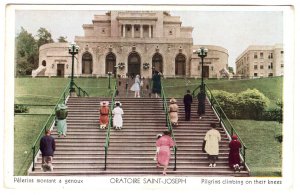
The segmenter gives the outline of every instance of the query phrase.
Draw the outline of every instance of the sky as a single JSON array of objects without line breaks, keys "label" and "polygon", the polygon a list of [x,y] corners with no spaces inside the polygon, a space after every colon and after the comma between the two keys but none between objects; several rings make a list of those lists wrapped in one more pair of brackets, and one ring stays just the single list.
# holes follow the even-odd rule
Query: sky
[{"label": "sky", "polygon": [[[197,10],[170,10],[171,16],[180,16],[182,22],[182,26],[189,26],[193,27],[193,41],[194,45],[215,45],[223,47],[228,50],[229,56],[228,61],[230,66],[235,68],[235,59],[250,45],[271,45],[283,43],[283,21],[284,23],[283,11],[279,9],[271,10],[261,10],[249,9],[252,11],[244,11],[245,9],[233,9],[233,12],[220,8],[206,11],[205,9]],[[45,27],[52,35],[55,42],[59,36],[66,36],[69,42],[74,41],[75,36],[83,36],[82,24],[92,24],[93,15],[98,14],[104,14],[106,10],[102,11],[70,10],[16,10],[15,19],[15,33],[20,32],[21,27],[36,36],[38,28]]]}]

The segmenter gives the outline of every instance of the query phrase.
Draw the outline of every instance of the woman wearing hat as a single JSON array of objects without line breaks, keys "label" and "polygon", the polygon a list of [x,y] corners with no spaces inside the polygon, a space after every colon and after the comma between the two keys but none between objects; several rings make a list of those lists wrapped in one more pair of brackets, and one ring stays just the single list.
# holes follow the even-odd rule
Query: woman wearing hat
[{"label": "woman wearing hat", "polygon": [[162,166],[164,167],[163,171],[163,175],[166,175],[166,171],[168,167],[171,154],[170,149],[172,147],[176,144],[175,143],[170,136],[170,132],[168,131],[164,131],[162,136],[156,141],[156,146],[160,148],[159,149],[157,156],[157,167]]},{"label": "woman wearing hat", "polygon": [[101,129],[105,129],[107,126],[109,122],[109,106],[108,108],[109,102],[107,101],[101,101],[100,104],[100,116],[99,120],[100,126]]},{"label": "woman wearing hat", "polygon": [[210,130],[206,132],[206,134],[204,138],[205,144],[204,150],[207,152],[209,161],[210,162],[209,167],[216,167],[216,160],[218,159],[219,151],[219,143],[221,140],[221,136],[219,132],[216,127],[216,125],[215,123],[211,123],[211,128]]},{"label": "woman wearing hat", "polygon": [[58,136],[59,138],[62,134],[65,138],[66,137],[67,129],[67,124],[66,119],[68,114],[67,107],[65,104],[58,104],[57,108],[56,109],[56,116],[57,128]]},{"label": "woman wearing hat", "polygon": [[121,130],[122,126],[123,126],[123,122],[122,115],[124,114],[123,109],[119,106],[121,106],[121,103],[118,101],[115,102],[115,107],[112,112],[113,116],[113,125],[116,130],[119,129],[117,130]]},{"label": "woman wearing hat", "polygon": [[140,76],[138,75],[136,75],[135,82],[131,87],[130,90],[135,92],[134,98],[135,97],[141,98],[140,97],[140,82],[141,84],[140,80]]},{"label": "woman wearing hat", "polygon": [[229,166],[235,170],[236,171],[240,171],[240,156],[239,151],[241,147],[241,144],[239,140],[238,142],[238,138],[235,134],[234,136],[233,134],[231,142],[229,144],[230,151],[229,152]]},{"label": "woman wearing hat", "polygon": [[177,126],[178,124],[178,105],[175,103],[177,102],[175,98],[171,98],[170,100],[169,111],[170,120],[172,124],[173,125]]}]

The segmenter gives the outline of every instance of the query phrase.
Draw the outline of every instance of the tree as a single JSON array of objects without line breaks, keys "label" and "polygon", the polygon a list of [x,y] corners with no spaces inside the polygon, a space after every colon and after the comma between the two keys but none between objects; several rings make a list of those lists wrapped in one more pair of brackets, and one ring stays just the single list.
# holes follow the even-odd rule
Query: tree
[{"label": "tree", "polygon": [[228,67],[228,69],[229,73],[235,74],[234,73],[233,67]]},{"label": "tree", "polygon": [[38,49],[36,41],[31,33],[28,33],[22,26],[19,34],[17,35],[16,40],[16,75],[30,75],[33,69],[36,69],[38,65]]},{"label": "tree", "polygon": [[37,36],[37,42],[38,48],[42,45],[49,43],[53,43],[55,41],[53,41],[51,33],[46,29],[42,27],[40,28],[39,28]]},{"label": "tree", "polygon": [[66,37],[61,36],[57,39],[59,43],[64,43],[68,42],[67,39],[67,37]]}]

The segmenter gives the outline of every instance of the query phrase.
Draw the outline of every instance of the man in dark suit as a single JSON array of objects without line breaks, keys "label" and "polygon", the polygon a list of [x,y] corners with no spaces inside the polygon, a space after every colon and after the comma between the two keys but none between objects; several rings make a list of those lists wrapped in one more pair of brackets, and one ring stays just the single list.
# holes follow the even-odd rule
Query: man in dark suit
[{"label": "man in dark suit", "polygon": [[187,90],[187,94],[185,95],[184,96],[184,100],[183,100],[185,108],[185,119],[186,121],[190,121],[191,109],[191,105],[193,101],[193,99],[190,93],[190,90]]},{"label": "man in dark suit", "polygon": [[51,131],[46,129],[45,134],[41,139],[40,142],[40,148],[42,155],[42,167],[43,171],[53,171],[53,169],[52,162],[55,149],[55,142],[54,138],[50,135],[51,133]]}]

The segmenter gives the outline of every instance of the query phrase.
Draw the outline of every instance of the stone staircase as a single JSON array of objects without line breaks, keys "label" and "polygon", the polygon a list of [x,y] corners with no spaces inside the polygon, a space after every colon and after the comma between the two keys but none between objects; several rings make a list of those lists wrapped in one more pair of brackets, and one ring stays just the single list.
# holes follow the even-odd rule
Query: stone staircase
[{"label": "stone staircase", "polygon": [[[58,139],[56,129],[52,133],[56,140],[57,149],[54,158],[54,172],[45,172],[41,171],[41,155],[38,155],[36,163],[36,170],[33,172],[29,171],[29,175],[34,176],[53,175],[85,175],[103,176],[108,175],[162,176],[162,168],[156,168],[156,163],[153,159],[155,152],[156,135],[167,129],[165,126],[165,117],[162,106],[162,100],[154,98],[133,98],[132,91],[127,97],[120,97],[124,91],[115,99],[122,102],[122,107],[125,113],[123,117],[124,125],[122,130],[116,130],[112,129],[107,159],[107,169],[104,171],[104,147],[106,131],[100,130],[98,122],[99,114],[99,104],[100,100],[110,100],[103,98],[96,97],[74,98],[70,98],[67,104],[69,108],[69,115],[67,119],[68,127],[67,137]],[[204,136],[206,132],[210,127],[210,123],[219,121],[218,120],[207,101],[206,106],[206,115],[199,120],[196,113],[197,104],[195,99],[192,108],[191,121],[184,121],[184,110],[182,99],[178,99],[179,111],[179,126],[173,129],[178,149],[177,154],[177,170],[173,171],[174,165],[174,156],[173,151],[167,174],[173,176],[248,176],[249,174],[246,170],[239,173],[234,173],[228,166],[228,138],[223,129],[220,129],[222,136],[219,159],[215,168],[208,167],[208,163],[207,154],[203,153],[201,149]]]}]

